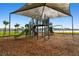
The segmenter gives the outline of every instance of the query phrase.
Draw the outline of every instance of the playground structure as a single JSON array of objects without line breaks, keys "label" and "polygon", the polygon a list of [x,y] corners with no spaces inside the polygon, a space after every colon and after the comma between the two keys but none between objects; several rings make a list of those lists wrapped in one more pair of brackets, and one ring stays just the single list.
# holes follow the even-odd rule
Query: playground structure
[{"label": "playground structure", "polygon": [[[21,56],[26,55],[30,55],[34,56],[35,54],[35,56],[40,55],[45,56],[43,55],[47,56],[46,55],[52,56],[56,55],[55,56],[65,55],[63,56],[67,55],[65,56],[71,55],[69,56],[74,55],[79,55],[79,32],[75,34],[75,29],[73,29],[73,21],[73,17],[70,12],[70,4],[66,3],[29,3],[27,4],[26,4],[21,8],[15,11],[10,13],[9,16],[9,35],[8,37],[4,37],[0,38],[1,42],[0,40],[0,55],[23,55]],[[30,17],[31,18],[29,24],[24,24],[26,25],[21,28],[22,29],[18,35],[15,35],[15,33],[12,37],[11,34],[12,34],[11,31],[11,25],[12,21],[11,20],[12,14],[16,14]],[[64,17],[66,16],[70,16],[71,18],[70,20],[72,21],[71,23],[72,27],[70,28],[63,27],[65,26],[62,24],[55,24],[50,22],[50,18],[55,18]],[[68,32],[67,31],[71,31],[70,33],[66,33]],[[57,30],[58,30],[58,32],[54,32]],[[18,39],[19,40],[14,40],[14,39]],[[57,28],[58,26],[60,28]],[[51,40],[46,40],[49,39]],[[56,28],[54,28],[55,26]],[[68,30],[66,31],[64,30]]]},{"label": "playground structure", "polygon": [[[50,28],[49,19],[52,18],[56,18],[60,17],[71,16],[72,20],[72,38],[73,36],[73,17],[70,13],[70,4],[66,3],[30,3],[26,4],[21,8],[15,11],[10,13],[9,16],[9,23],[10,21],[9,28],[9,37],[10,35],[11,30],[10,32],[11,24],[11,14],[17,14],[30,17],[32,18],[32,24],[29,24],[30,36],[33,36],[34,38],[34,31],[36,31],[37,33],[36,35],[38,40],[39,34],[38,33],[39,33],[38,30],[39,26],[43,27],[42,28],[42,37],[46,38],[45,37],[45,33],[47,37],[48,35],[48,40],[50,38],[50,34],[49,31],[50,33],[49,26]],[[36,30],[32,31],[33,29],[31,28],[35,27],[35,29]],[[45,26],[47,30],[46,32],[44,28],[45,28]],[[24,32],[25,32],[24,30],[21,34]]]}]

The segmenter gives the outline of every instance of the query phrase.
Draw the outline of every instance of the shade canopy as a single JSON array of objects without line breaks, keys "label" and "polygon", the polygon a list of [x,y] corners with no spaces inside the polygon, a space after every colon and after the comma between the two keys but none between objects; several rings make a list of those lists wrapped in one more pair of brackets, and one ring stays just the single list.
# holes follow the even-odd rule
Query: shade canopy
[{"label": "shade canopy", "polygon": [[27,16],[38,19],[44,19],[50,17],[48,18],[53,18],[65,16],[69,16],[70,14],[70,10],[69,12],[70,8],[69,10],[70,5],[67,3],[30,3],[26,4],[21,8],[11,13],[12,14],[17,14],[25,16]]}]

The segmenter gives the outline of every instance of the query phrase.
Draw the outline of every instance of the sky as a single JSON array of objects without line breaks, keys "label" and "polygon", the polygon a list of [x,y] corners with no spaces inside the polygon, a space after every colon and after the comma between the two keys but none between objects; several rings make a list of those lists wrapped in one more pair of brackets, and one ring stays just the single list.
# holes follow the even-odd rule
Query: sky
[{"label": "sky", "polygon": [[[4,24],[3,23],[4,20],[8,21],[9,19],[9,13],[10,13],[22,7],[25,3],[0,3],[0,28],[4,28]],[[55,19],[51,18],[50,21],[51,22],[55,25],[63,25],[64,28],[72,28],[72,22],[71,24],[72,18],[71,16],[67,16],[67,17],[53,18]],[[11,17],[11,28],[14,28],[14,26],[16,23],[20,24],[20,27],[24,26],[25,24],[30,23],[28,22],[32,19],[28,17],[27,17],[14,14],[12,14]],[[71,3],[70,5],[71,15],[73,16],[74,24],[74,29],[79,29],[79,4],[77,3]],[[8,29],[8,26],[7,27]]]}]

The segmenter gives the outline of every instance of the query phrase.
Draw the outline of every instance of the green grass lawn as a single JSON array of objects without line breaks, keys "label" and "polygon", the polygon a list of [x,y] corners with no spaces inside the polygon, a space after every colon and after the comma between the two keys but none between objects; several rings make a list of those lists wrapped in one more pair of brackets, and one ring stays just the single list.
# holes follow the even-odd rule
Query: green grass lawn
[{"label": "green grass lawn", "polygon": [[[4,32],[2,31],[0,31],[0,36],[5,36],[9,36],[9,32],[7,31],[5,35],[4,34]],[[16,32],[12,31],[10,33],[11,37],[12,35],[18,35],[22,32],[17,32],[16,34],[14,33]]]},{"label": "green grass lawn", "polygon": [[[7,31],[5,35],[2,34],[5,32],[1,31],[0,32],[0,37],[3,36],[9,36],[9,32]],[[16,34],[14,33],[16,32],[12,31],[10,33],[11,36],[15,35],[18,35],[22,32],[17,32]],[[56,32],[54,33],[63,34],[72,34],[72,32]],[[79,32],[73,32],[73,34],[79,34]]]}]

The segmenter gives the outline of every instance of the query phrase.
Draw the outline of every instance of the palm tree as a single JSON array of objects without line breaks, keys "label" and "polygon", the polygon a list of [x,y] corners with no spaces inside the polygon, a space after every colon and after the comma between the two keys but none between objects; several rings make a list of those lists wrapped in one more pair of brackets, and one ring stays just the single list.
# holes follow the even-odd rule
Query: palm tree
[{"label": "palm tree", "polygon": [[6,27],[9,23],[9,22],[4,20],[3,23],[5,25],[4,30],[4,34],[6,34]]},{"label": "palm tree", "polygon": [[26,36],[29,32],[29,24],[25,24]]},{"label": "palm tree", "polygon": [[21,25],[16,23],[15,26],[15,33],[18,33],[19,27]]}]

